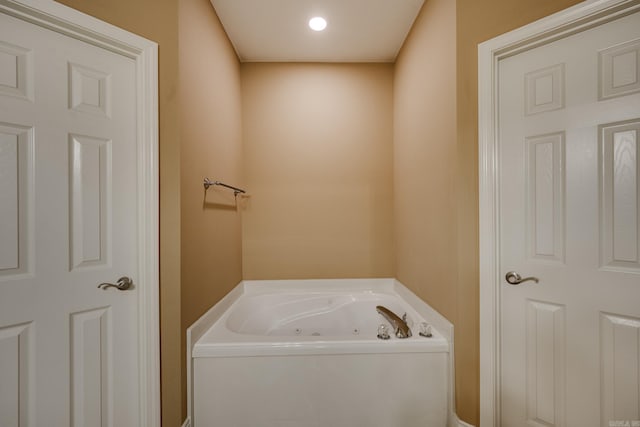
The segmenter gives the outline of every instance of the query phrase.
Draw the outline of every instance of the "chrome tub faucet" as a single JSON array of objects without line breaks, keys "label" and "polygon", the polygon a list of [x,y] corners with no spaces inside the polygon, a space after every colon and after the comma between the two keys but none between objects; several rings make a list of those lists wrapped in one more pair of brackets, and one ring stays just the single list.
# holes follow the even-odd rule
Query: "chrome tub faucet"
[{"label": "chrome tub faucet", "polygon": [[383,306],[377,306],[376,311],[384,317],[392,326],[395,332],[396,338],[408,338],[412,336],[412,333],[410,329],[405,320],[399,317],[394,313],[390,310]]}]

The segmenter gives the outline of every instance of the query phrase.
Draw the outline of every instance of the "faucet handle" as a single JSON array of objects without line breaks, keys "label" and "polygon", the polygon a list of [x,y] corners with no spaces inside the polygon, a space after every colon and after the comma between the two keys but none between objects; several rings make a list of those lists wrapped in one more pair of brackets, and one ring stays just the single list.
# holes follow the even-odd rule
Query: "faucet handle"
[{"label": "faucet handle", "polygon": [[426,322],[422,322],[420,325],[420,330],[419,335],[427,338],[431,338],[433,336],[432,332],[432,328],[431,325]]},{"label": "faucet handle", "polygon": [[405,312],[403,316],[402,315],[402,319],[409,328],[412,328],[413,326],[413,320],[409,317],[407,313]]},{"label": "faucet handle", "polygon": [[385,324],[380,324],[378,328],[378,332],[377,336],[379,339],[386,340],[390,339],[390,336],[388,330],[388,326]]}]

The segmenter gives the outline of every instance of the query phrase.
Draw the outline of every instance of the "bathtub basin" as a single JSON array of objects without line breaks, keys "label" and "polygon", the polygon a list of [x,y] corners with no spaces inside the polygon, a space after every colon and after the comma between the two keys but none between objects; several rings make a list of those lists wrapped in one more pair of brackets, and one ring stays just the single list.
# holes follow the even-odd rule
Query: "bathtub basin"
[{"label": "bathtub basin", "polygon": [[[191,426],[278,427],[354,426],[383,427],[446,426],[451,407],[449,325],[431,309],[392,279],[331,281],[245,281],[188,330]],[[406,313],[413,333],[410,338],[377,339],[378,326],[386,321],[374,308],[381,304],[400,316]],[[433,336],[428,338],[419,335],[418,330],[421,322],[431,323]]]}]

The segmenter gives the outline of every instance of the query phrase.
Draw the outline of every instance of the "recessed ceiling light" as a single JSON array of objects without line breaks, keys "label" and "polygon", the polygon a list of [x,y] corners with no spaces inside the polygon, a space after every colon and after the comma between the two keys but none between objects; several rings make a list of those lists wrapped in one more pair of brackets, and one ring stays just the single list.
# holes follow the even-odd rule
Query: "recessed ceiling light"
[{"label": "recessed ceiling light", "polygon": [[309,26],[312,30],[317,31],[321,31],[325,29],[327,25],[327,21],[324,18],[320,17],[313,17],[309,22]]}]

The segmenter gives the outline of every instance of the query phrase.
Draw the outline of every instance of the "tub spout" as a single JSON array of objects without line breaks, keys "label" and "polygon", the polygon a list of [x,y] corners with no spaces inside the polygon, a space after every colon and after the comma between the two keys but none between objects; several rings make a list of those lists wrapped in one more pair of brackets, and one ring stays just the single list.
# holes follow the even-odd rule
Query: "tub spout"
[{"label": "tub spout", "polygon": [[377,312],[383,316],[392,326],[395,332],[396,338],[407,338],[412,336],[411,331],[406,322],[390,310],[383,306],[377,306],[376,308]]}]

